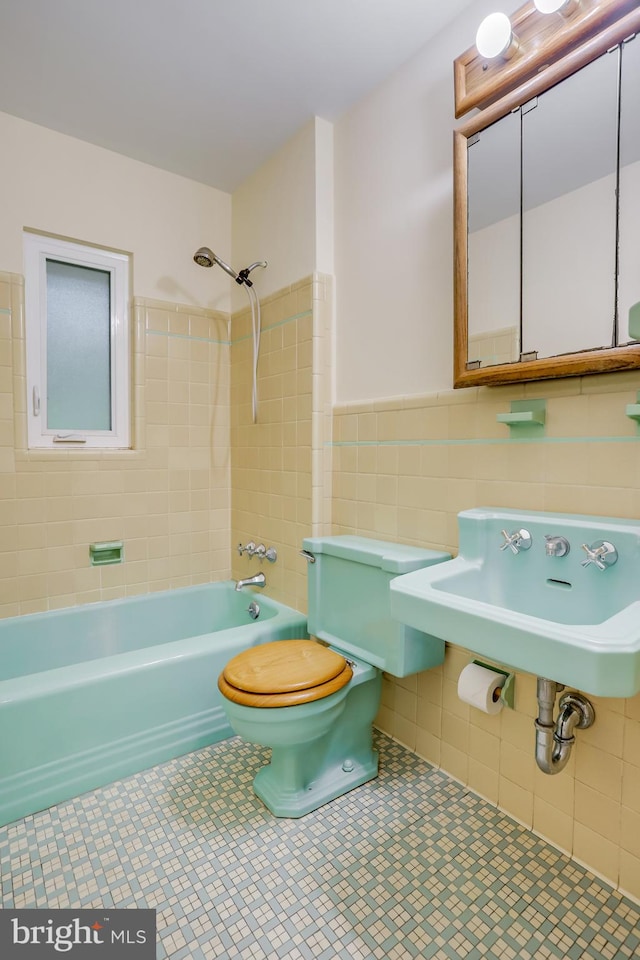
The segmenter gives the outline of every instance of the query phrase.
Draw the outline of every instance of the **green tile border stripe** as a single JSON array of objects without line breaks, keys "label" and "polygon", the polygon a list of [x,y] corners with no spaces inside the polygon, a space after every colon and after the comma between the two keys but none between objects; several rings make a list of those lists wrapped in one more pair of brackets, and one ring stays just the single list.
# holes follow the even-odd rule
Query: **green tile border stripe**
[{"label": "green tile border stripe", "polygon": [[182,334],[156,330],[147,328],[146,333],[153,336],[162,336],[175,339],[183,339],[187,340],[228,346],[231,345],[231,341],[227,340],[221,340],[212,338],[208,338],[186,334]]},{"label": "green tile border stripe", "polygon": [[0,314],[11,315],[12,311],[11,308],[0,308]]},{"label": "green tile border stripe", "polygon": [[324,446],[333,448],[348,447],[385,447],[400,446],[404,447],[415,446],[450,446],[473,445],[477,446],[496,445],[530,444],[535,445],[591,443],[636,443],[640,440],[640,436],[573,436],[571,437],[521,437],[489,438],[445,439],[420,439],[416,440],[406,439],[401,440],[361,441],[326,441]]},{"label": "green tile border stripe", "polygon": [[[312,308],[300,313],[294,314],[280,321],[275,322],[267,326],[261,327],[261,332],[264,333],[268,331],[287,324],[291,322],[311,316],[312,316],[313,312]],[[251,339],[252,335],[248,334],[231,341],[232,346],[243,341]]]},{"label": "green tile border stripe", "polygon": [[[195,336],[151,329],[147,329],[146,333],[153,336],[164,336],[170,338],[183,339],[227,346],[232,346],[243,341],[251,339],[252,334],[248,334],[232,340],[225,340]],[[307,310],[290,316],[274,323],[261,328],[262,333],[301,319],[312,316],[312,309]],[[6,312],[1,309],[0,312]]]}]

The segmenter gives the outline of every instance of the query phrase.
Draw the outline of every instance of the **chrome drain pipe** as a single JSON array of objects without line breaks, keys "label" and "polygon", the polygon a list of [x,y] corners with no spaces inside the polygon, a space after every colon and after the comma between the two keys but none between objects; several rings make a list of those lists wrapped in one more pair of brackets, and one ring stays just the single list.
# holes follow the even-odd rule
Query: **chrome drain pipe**
[{"label": "chrome drain pipe", "polygon": [[539,713],[535,722],[536,732],[535,756],[538,767],[545,773],[551,775],[559,773],[567,765],[575,739],[574,730],[590,728],[595,719],[595,711],[589,700],[581,694],[574,691],[569,692],[562,697],[559,704],[560,710],[555,723],[553,717],[556,694],[565,689],[563,685],[550,680],[537,677],[537,694]]}]

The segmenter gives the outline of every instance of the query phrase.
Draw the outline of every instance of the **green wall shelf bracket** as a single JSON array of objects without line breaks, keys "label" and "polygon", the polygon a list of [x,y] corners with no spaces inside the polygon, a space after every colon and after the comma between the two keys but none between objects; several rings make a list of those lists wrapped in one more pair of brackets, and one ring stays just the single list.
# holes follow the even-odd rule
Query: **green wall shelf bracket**
[{"label": "green wall shelf bracket", "polygon": [[629,310],[629,336],[636,340],[640,340],[640,301],[631,306]]},{"label": "green wall shelf bracket", "polygon": [[630,418],[635,420],[640,433],[640,390],[637,394],[637,400],[638,402],[627,405],[625,410],[626,416]]},{"label": "green wall shelf bracket", "polygon": [[497,414],[497,422],[506,424],[510,428],[512,436],[539,436],[544,434],[546,415],[546,400],[535,400],[512,401],[510,412]]},{"label": "green wall shelf bracket", "polygon": [[115,542],[103,542],[91,544],[89,550],[90,562],[92,566],[98,566],[122,563],[124,558],[124,548],[122,540]]}]

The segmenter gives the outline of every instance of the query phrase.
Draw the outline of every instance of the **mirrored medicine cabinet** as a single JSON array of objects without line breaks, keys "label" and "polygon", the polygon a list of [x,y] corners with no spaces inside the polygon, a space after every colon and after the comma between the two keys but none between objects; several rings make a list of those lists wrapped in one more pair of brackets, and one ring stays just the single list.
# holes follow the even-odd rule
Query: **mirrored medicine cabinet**
[{"label": "mirrored medicine cabinet", "polygon": [[640,9],[627,10],[622,15],[579,46],[574,45],[505,96],[482,109],[454,134],[455,212],[455,316],[454,385],[458,387],[587,374],[640,367],[640,34]]}]

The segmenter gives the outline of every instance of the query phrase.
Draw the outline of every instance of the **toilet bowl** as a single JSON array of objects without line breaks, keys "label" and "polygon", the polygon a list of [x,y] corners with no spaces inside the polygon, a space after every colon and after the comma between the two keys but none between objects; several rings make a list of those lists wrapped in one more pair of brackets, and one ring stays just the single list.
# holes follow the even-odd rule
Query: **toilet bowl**
[{"label": "toilet bowl", "polygon": [[389,583],[393,576],[449,559],[449,554],[358,537],[343,536],[305,539],[304,552],[315,560],[308,568],[308,627],[314,639],[280,640],[253,647],[232,658],[217,680],[231,728],[247,741],[272,748],[271,761],[257,773],[253,785],[255,793],[276,816],[298,818],[377,776],[378,758],[372,741],[372,725],[380,704],[382,671],[401,677],[441,664],[444,657],[444,643],[440,640],[391,620]]}]

